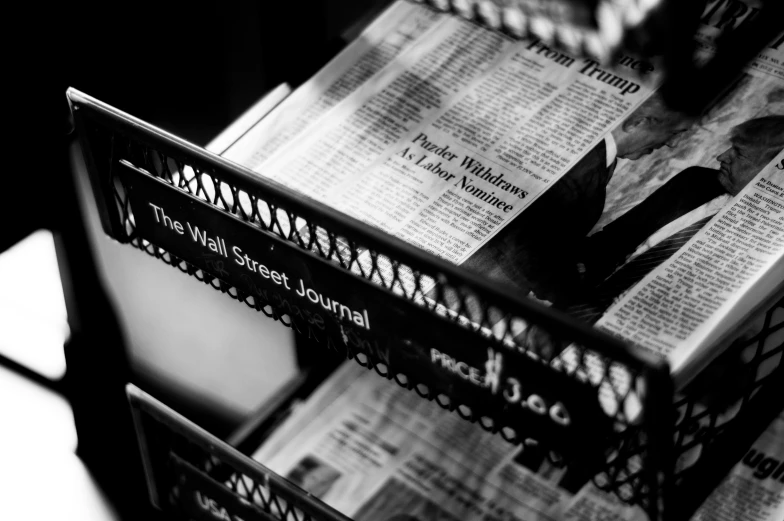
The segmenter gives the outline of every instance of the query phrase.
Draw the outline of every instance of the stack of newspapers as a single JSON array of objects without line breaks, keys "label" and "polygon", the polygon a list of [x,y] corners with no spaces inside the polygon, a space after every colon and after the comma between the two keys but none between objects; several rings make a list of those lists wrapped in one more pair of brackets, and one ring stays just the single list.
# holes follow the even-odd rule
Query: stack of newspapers
[{"label": "stack of newspapers", "polygon": [[[333,374],[252,457],[355,521],[644,521],[649,519],[640,507],[623,504],[618,498],[597,488],[590,480],[572,480],[568,470],[530,444],[514,446],[451,413],[349,361]],[[696,521],[780,521],[784,516],[784,415],[777,417],[692,518]]]},{"label": "stack of newspapers", "polygon": [[[219,148],[225,157],[449,261],[461,265],[668,360],[678,389],[686,385],[736,337],[739,328],[784,291],[784,40],[780,37],[758,55],[728,89],[699,114],[674,112],[656,94],[661,79],[656,62],[622,54],[611,67],[591,58],[577,58],[535,37],[519,40],[413,2],[398,0],[328,65],[297,90],[277,89],[262,105],[275,108],[237,139]],[[534,451],[516,450],[372,375],[347,365],[259,452],[263,462],[357,520],[469,519],[504,520],[599,518],[622,507],[587,484],[576,488],[569,477]],[[746,20],[725,11],[736,7],[712,2],[703,17],[695,48],[700,58],[710,59],[717,38]],[[559,364],[575,363],[568,347],[556,357]],[[396,504],[409,504],[409,510],[398,512]]]}]

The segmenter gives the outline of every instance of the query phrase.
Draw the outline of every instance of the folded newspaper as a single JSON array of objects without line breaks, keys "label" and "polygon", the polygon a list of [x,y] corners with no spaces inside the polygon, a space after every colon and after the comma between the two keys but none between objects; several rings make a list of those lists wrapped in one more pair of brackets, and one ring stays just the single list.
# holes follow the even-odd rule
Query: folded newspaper
[{"label": "folded newspaper", "polygon": [[[784,134],[784,40],[779,39],[757,57],[728,92],[698,117],[670,111],[657,96],[657,64],[623,55],[612,70],[590,59],[577,59],[536,39],[515,41],[454,16],[437,13],[421,5],[398,0],[335,59],[230,147],[224,156],[426,250],[492,278],[668,359],[677,385],[682,386],[720,351],[716,347],[762,304],[784,287]],[[715,4],[706,10],[697,39],[697,52],[709,58],[715,38],[741,20]],[[568,349],[558,363],[570,359]]]},{"label": "folded newspaper", "polygon": [[[617,498],[598,489],[589,479],[577,479],[535,444],[512,445],[426,400],[348,361],[330,377],[252,457],[356,521],[553,521],[644,520],[648,518],[639,507],[622,504]],[[692,518],[696,521],[780,521],[784,515],[784,414],[775,420]]]}]

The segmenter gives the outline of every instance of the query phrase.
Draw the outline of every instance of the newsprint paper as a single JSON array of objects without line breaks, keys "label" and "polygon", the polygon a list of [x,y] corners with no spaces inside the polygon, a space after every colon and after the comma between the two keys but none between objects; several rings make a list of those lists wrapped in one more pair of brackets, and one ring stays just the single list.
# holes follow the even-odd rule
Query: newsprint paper
[{"label": "newsprint paper", "polygon": [[774,521],[784,519],[784,414],[771,424],[722,483],[709,497],[693,518],[694,521]]},{"label": "newsprint paper", "polygon": [[[564,471],[530,445],[516,447],[480,428],[350,361],[329,378],[254,455],[255,459],[356,521],[640,521],[648,519],[639,507],[624,505],[618,499],[597,489],[590,481],[576,488]],[[781,521],[784,510],[784,415],[775,420],[695,515],[694,521]]]},{"label": "newsprint paper", "polygon": [[[534,38],[516,41],[463,20],[402,0],[395,3],[349,47],[228,150],[225,156],[434,254],[475,271],[668,358],[679,385],[684,385],[710,357],[705,352],[784,279],[784,214],[781,207],[782,165],[776,154],[784,148],[784,38],[776,40],[756,58],[730,89],[699,117],[669,111],[655,92],[659,79],[656,64],[624,55],[612,69],[590,58],[575,58]],[[722,8],[715,6],[704,15],[697,46],[701,57],[710,58],[714,38],[744,21],[722,17]],[[509,327],[494,332],[510,342]]]}]

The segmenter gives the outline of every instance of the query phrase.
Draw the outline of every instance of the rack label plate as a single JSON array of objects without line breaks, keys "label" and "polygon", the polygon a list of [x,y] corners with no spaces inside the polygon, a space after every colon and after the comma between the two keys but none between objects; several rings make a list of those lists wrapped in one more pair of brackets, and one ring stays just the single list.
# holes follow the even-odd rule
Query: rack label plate
[{"label": "rack label plate", "polygon": [[494,428],[511,427],[520,438],[547,439],[547,445],[567,458],[576,458],[597,467],[612,435],[613,419],[600,408],[597,388],[478,332],[473,331],[349,272],[337,265],[175,188],[122,161],[117,168],[129,197],[135,225],[140,237],[252,296],[284,317],[297,332],[328,348],[351,358],[363,353],[381,372],[393,376],[404,374],[409,385],[425,383],[429,397],[447,396],[450,406],[470,409],[472,418],[490,418]]}]

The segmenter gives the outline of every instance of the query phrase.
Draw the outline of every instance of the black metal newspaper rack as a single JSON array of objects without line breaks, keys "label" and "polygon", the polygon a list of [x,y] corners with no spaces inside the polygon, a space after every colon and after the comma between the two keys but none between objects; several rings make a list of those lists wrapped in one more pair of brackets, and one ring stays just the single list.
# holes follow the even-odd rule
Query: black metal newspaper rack
[{"label": "black metal newspaper rack", "polygon": [[[759,331],[727,351],[684,392],[675,394],[668,365],[623,342],[451,264],[74,90],[68,93],[83,154],[106,234],[141,250],[295,330],[318,348],[337,352],[515,444],[523,444],[566,468],[574,487],[590,481],[626,502],[640,505],[652,520],[687,518],[784,405],[784,366],[779,332],[784,328],[784,299],[772,304]],[[232,519],[334,520],[348,519],[133,387],[129,391],[153,502],[165,511],[197,519],[225,510]],[[727,370],[738,385],[722,386],[722,393],[712,392],[711,379],[726,381]]]}]

